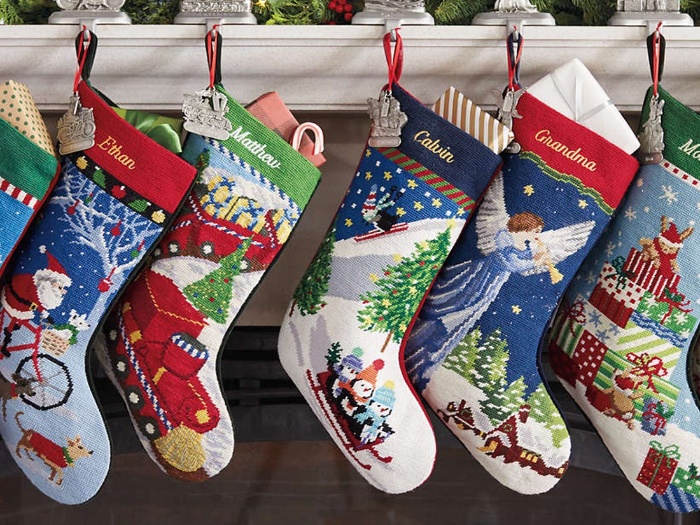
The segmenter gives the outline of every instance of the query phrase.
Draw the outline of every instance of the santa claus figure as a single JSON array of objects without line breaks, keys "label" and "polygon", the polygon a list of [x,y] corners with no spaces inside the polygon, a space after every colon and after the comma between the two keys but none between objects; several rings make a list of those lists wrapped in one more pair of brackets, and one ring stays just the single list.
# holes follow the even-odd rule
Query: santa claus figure
[{"label": "santa claus figure", "polygon": [[40,246],[40,252],[46,254],[47,262],[46,268],[39,269],[33,274],[18,274],[13,276],[9,283],[5,285],[0,293],[0,305],[11,318],[9,325],[3,329],[3,343],[0,351],[4,356],[9,357],[7,346],[11,338],[12,332],[31,321],[36,321],[37,314],[43,319],[53,322],[48,312],[60,306],[68,287],[73,283],[63,267],[54,256],[47,252],[45,246]]}]

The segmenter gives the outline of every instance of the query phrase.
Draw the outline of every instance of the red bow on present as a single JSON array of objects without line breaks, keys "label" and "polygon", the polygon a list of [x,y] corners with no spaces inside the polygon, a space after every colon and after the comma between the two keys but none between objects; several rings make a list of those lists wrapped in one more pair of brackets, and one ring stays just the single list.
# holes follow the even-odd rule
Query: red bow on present
[{"label": "red bow on present", "polygon": [[569,330],[572,336],[576,335],[574,331],[574,323],[582,324],[586,322],[586,317],[584,309],[584,305],[582,300],[578,300],[571,304],[570,305],[565,298],[560,308],[561,316],[568,321],[569,326]]},{"label": "red bow on present", "polygon": [[657,356],[650,356],[646,352],[639,355],[631,352],[626,355],[626,357],[629,361],[637,365],[637,366],[630,370],[630,373],[639,377],[645,377],[649,389],[654,392],[658,393],[653,381],[653,376],[662,377],[667,375],[668,371],[664,366],[663,361]]}]

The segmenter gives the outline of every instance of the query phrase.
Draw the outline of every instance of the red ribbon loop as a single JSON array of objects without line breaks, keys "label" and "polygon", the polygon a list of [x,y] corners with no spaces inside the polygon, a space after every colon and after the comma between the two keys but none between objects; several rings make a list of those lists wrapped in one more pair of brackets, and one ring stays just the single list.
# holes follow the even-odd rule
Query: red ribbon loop
[{"label": "red ribbon loop", "polygon": [[73,93],[77,93],[78,87],[86,60],[88,54],[88,50],[91,42],[91,37],[92,33],[88,30],[87,26],[83,24],[81,28],[81,32],[83,35],[83,43],[82,47],[78,48],[78,52],[77,56],[78,62],[74,78]]},{"label": "red ribbon loop", "polygon": [[[399,82],[402,73],[403,63],[403,48],[402,39],[399,33],[399,27],[384,35],[383,43],[388,69],[388,85],[390,90],[392,85]],[[392,34],[394,33],[396,40],[392,57],[391,46]]]},{"label": "red ribbon loop", "polygon": [[217,63],[217,55],[219,32],[220,24],[215,24],[207,34],[206,39],[206,47],[210,78],[209,87],[212,90],[215,84]]},{"label": "red ribbon loop", "polygon": [[660,29],[662,25],[663,21],[660,21],[657,26],[654,32],[653,37],[653,54],[652,69],[653,85],[654,95],[658,96],[659,73],[660,55],[660,46],[661,48],[660,39]]},{"label": "red ribbon loop", "polygon": [[509,82],[508,87],[510,90],[514,90],[520,87],[519,75],[520,63],[524,40],[522,34],[516,32],[516,27],[514,31],[509,34],[506,40],[506,44],[508,68],[508,76]]}]

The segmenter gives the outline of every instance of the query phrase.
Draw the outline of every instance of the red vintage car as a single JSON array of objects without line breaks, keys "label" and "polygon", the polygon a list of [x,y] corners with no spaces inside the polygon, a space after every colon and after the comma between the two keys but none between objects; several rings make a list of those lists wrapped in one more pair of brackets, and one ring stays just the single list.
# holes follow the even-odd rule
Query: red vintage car
[{"label": "red vintage car", "polygon": [[111,327],[110,334],[114,348],[112,354],[112,368],[123,389],[129,408],[142,433],[152,441],[183,425],[201,434],[216,427],[220,416],[207,391],[200,381],[197,374],[208,358],[208,351],[195,339],[205,326],[204,316],[187,302],[180,291],[170,279],[149,269],[140,275],[124,299],[118,327]]}]

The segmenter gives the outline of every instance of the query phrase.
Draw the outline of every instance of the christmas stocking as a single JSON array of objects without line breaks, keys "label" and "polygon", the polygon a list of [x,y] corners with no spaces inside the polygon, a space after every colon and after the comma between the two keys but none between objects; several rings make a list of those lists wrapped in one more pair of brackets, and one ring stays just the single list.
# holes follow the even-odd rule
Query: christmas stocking
[{"label": "christmas stocking", "polygon": [[[106,326],[106,345],[97,351],[106,370],[128,406],[135,428],[146,451],[165,472],[176,478],[195,481],[214,476],[230,462],[234,447],[233,428],[217,373],[219,354],[239,312],[290,236],[319,181],[321,173],[297,151],[233,100],[219,83],[198,94],[196,104],[209,120],[221,124],[219,140],[190,132],[182,156],[197,167],[198,179],[172,227],[157,247],[152,262],[128,288]],[[199,131],[215,134],[216,130],[206,129],[203,123],[191,120],[184,127],[198,126]],[[208,37],[209,52],[219,52],[214,31]],[[185,116],[194,114],[186,107]]]},{"label": "christmas stocking", "polygon": [[62,503],[74,504],[84,502],[96,494],[105,479],[110,463],[110,445],[103,417],[94,397],[86,369],[87,352],[107,310],[159,238],[189,190],[196,174],[194,168],[134,129],[115,114],[83,80],[75,88],[74,106],[61,122],[89,113],[94,119],[94,126],[76,125],[71,129],[94,130],[94,145],[82,151],[61,155],[62,172],[39,218],[22,243],[5,286],[0,291],[0,388],[4,402],[0,433],[11,454],[28,478],[45,494]]},{"label": "christmas stocking", "polygon": [[539,371],[539,342],[559,299],[584,257],[603,230],[636,170],[637,161],[614,145],[521,90],[508,92],[515,102],[513,128],[520,153],[506,156],[503,168],[486,193],[473,221],[468,225],[450,255],[420,313],[406,346],[406,367],[415,387],[435,412],[481,464],[501,483],[525,495],[547,491],[561,478],[568,465],[570,441],[564,421],[555,406]]},{"label": "christmas stocking", "polygon": [[[383,91],[376,114],[382,115],[381,101],[387,102],[384,122],[377,120],[352,182],[328,232],[299,286],[280,329],[279,359],[321,422],[353,466],[374,486],[388,493],[402,493],[417,487],[431,474],[435,456],[435,441],[430,422],[405,374],[402,357],[404,338],[425,295],[480,196],[500,162],[500,158],[481,143],[426,108],[395,83],[389,92]],[[387,144],[386,135],[401,135],[394,147],[373,147],[376,138]]]},{"label": "christmas stocking", "polygon": [[58,162],[47,129],[30,93],[24,85],[12,81],[8,81],[0,86],[0,158],[2,162],[0,169],[0,247],[0,275],[2,275],[11,255],[54,184],[58,173]]},{"label": "christmas stocking", "polygon": [[645,156],[661,163],[642,166],[616,219],[584,264],[566,295],[566,308],[557,313],[549,343],[552,364],[563,385],[587,415],[633,487],[656,506],[679,513],[700,510],[700,428],[700,415],[689,379],[689,351],[697,331],[700,294],[697,265],[700,254],[700,237],[694,229],[700,198],[700,171],[696,151],[700,142],[700,117],[658,86],[658,97],[650,87],[643,107],[641,139]]}]

